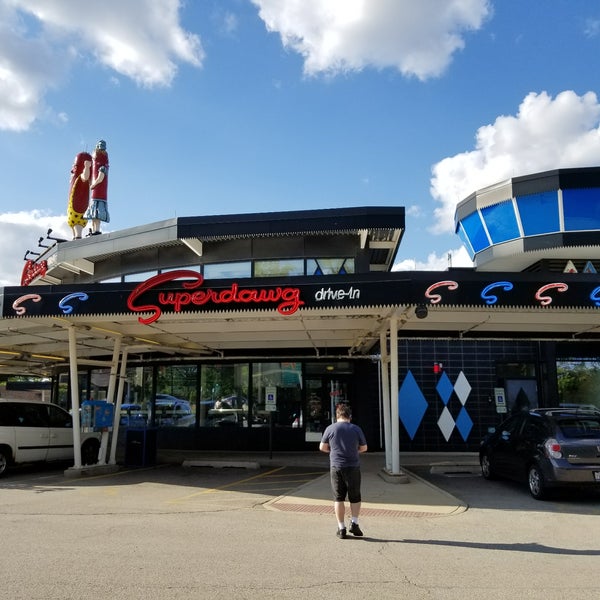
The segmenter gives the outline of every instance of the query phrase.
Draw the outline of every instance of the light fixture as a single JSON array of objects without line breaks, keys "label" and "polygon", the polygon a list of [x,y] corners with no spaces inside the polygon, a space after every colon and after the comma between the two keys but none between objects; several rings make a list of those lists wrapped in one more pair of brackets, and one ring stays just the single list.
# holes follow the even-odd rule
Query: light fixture
[{"label": "light fixture", "polygon": [[426,305],[424,304],[420,304],[415,307],[415,316],[419,319],[423,319],[427,317],[428,315],[428,309]]},{"label": "light fixture", "polygon": [[66,358],[57,356],[41,354],[33,354],[33,352],[30,356],[34,358],[46,359],[50,360],[65,361],[65,359]]}]

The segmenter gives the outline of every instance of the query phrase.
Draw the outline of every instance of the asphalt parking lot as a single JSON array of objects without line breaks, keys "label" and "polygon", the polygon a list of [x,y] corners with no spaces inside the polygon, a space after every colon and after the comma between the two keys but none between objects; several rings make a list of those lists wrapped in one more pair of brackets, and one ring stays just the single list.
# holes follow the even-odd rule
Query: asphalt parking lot
[{"label": "asphalt parking lot", "polygon": [[578,514],[600,515],[600,486],[595,490],[584,491],[575,489],[555,490],[549,500],[541,501],[532,498],[526,485],[506,480],[487,481],[482,477],[478,465],[452,465],[411,465],[409,468],[411,472],[462,500],[471,509],[512,510],[538,512],[572,512]]},{"label": "asphalt parking lot", "polygon": [[216,508],[244,508],[263,504],[276,497],[281,496],[325,474],[326,470],[313,467],[282,466],[253,469],[239,468],[185,467],[178,465],[165,464],[146,468],[124,468],[117,473],[71,479],[64,479],[64,470],[54,466],[29,466],[14,470],[6,477],[0,480],[1,512],[22,511],[27,506],[29,511],[50,514],[70,514],[74,512],[141,513],[210,511]]},{"label": "asphalt parking lot", "polygon": [[284,495],[307,496],[305,490],[326,489],[323,468],[311,466],[271,466],[254,469],[195,467],[167,464],[148,468],[124,469],[118,473],[75,479],[65,478],[61,469],[21,469],[0,480],[0,525],[3,553],[0,569],[4,597],[14,600],[78,600],[85,598],[113,600],[246,599],[275,600],[320,598],[351,600],[364,598],[424,600],[503,600],[507,598],[584,600],[600,596],[597,569],[600,546],[596,537],[599,501],[579,498],[542,502],[531,499],[527,490],[509,482],[486,482],[476,475],[461,473],[459,468],[412,466],[422,476],[469,501],[467,510],[445,514],[372,512],[361,517],[364,538],[336,539],[333,513],[270,510],[270,503]]}]

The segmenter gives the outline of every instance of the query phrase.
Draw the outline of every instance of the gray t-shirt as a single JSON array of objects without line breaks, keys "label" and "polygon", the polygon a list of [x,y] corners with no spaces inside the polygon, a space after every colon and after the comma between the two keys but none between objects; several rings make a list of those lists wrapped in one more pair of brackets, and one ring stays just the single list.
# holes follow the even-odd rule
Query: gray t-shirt
[{"label": "gray t-shirt", "polygon": [[328,426],[325,430],[322,437],[322,443],[327,443],[330,448],[330,466],[338,468],[351,467],[357,467],[360,465],[358,447],[367,444],[365,436],[361,428],[353,423],[344,421],[339,421]]}]

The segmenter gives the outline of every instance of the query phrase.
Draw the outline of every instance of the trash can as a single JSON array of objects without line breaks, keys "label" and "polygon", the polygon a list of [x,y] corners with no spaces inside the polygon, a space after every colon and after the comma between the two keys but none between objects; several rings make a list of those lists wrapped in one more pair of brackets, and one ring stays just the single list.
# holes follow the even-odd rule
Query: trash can
[{"label": "trash can", "polygon": [[156,428],[135,428],[127,429],[126,434],[125,461],[126,466],[152,466],[156,464],[157,448],[157,432]]}]

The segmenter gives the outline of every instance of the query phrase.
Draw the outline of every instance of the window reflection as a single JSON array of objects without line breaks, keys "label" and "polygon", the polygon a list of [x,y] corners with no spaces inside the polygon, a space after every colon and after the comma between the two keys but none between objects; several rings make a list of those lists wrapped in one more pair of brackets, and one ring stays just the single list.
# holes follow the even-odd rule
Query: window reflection
[{"label": "window reflection", "polygon": [[201,396],[199,412],[199,423],[201,427],[248,427],[248,399],[249,365],[245,363],[234,364],[202,365],[201,370]]},{"label": "window reflection", "polygon": [[302,427],[302,368],[300,362],[275,362],[273,363],[254,363],[252,370],[252,427],[269,426],[271,419],[274,426],[279,427]]}]

